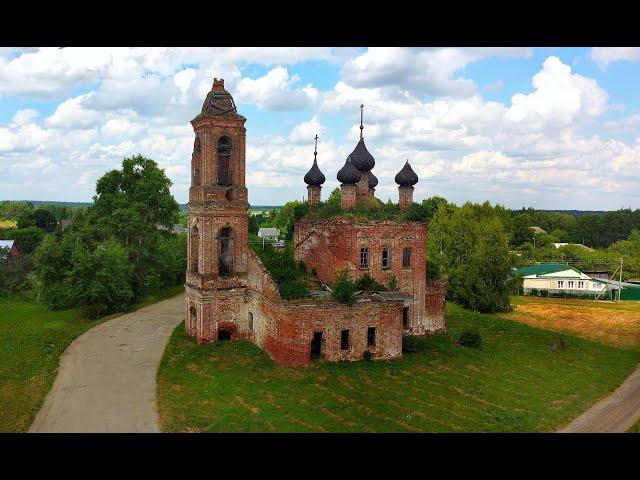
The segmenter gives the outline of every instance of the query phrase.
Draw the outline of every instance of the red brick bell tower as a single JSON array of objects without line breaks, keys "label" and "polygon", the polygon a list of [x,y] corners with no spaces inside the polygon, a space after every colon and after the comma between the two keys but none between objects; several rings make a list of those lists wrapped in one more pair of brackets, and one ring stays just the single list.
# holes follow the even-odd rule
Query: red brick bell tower
[{"label": "red brick bell tower", "polygon": [[237,112],[232,96],[224,87],[224,79],[214,79],[213,85],[205,100],[200,113],[191,121],[195,134],[194,149],[192,155],[192,179],[189,194],[188,233],[188,259],[186,279],[186,313],[185,326],[188,333],[201,341],[213,341],[223,336],[235,337],[242,328],[235,305],[245,289],[248,255],[248,212],[247,189],[245,185],[245,118]]}]

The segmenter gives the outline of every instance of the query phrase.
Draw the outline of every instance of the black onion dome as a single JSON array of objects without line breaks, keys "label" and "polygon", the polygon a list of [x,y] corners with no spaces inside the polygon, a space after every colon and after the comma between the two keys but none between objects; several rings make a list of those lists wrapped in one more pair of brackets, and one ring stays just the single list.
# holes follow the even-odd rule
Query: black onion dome
[{"label": "black onion dome", "polygon": [[320,170],[315,159],[311,168],[304,177],[304,182],[309,185],[319,186],[323,184],[326,179],[324,175]]},{"label": "black onion dome", "polygon": [[237,108],[231,95],[224,87],[224,80],[215,78],[212,89],[207,95],[202,107],[201,114],[214,115],[214,116],[223,115],[237,115]]},{"label": "black onion dome", "polygon": [[418,177],[411,167],[407,159],[405,164],[395,177],[395,182],[401,186],[411,186],[415,185],[418,181]]},{"label": "black onion dome", "polygon": [[378,184],[378,180],[377,178],[370,170],[369,175],[369,188],[375,188]]},{"label": "black onion dome", "polygon": [[350,156],[354,165],[359,171],[364,172],[370,171],[375,165],[375,160],[374,158],[367,149],[362,138],[361,138],[353,151]]},{"label": "black onion dome", "polygon": [[337,175],[337,179],[344,184],[355,184],[359,181],[361,177],[361,173],[354,165],[350,156],[348,156],[344,166],[340,169]]}]

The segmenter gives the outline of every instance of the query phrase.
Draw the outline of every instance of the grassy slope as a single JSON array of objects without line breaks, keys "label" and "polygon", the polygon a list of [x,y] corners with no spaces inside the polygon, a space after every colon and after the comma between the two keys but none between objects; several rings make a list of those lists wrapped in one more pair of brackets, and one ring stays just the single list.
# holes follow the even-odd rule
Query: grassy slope
[{"label": "grassy slope", "polygon": [[[619,349],[578,338],[565,336],[566,350],[554,352],[551,346],[557,342],[558,334],[487,315],[474,314],[449,303],[447,307],[448,334],[418,339],[419,351],[390,362],[318,362],[307,368],[284,368],[274,363],[257,347],[247,342],[225,342],[214,345],[198,345],[184,335],[182,326],[177,328],[164,355],[158,376],[158,396],[161,424],[163,431],[552,431],[566,424],[600,398],[614,390],[633,369],[640,359],[640,351]],[[455,341],[463,329],[477,328],[482,336],[483,348],[475,350],[458,346]]]},{"label": "grassy slope", "polygon": [[[0,432],[18,432],[27,430],[35,417],[55,379],[59,356],[74,339],[93,326],[114,316],[108,317],[97,320],[88,320],[82,317],[80,310],[75,309],[52,312],[43,305],[27,301],[20,301],[0,298]],[[146,298],[131,308],[135,309],[181,292],[182,287],[175,287]]]}]

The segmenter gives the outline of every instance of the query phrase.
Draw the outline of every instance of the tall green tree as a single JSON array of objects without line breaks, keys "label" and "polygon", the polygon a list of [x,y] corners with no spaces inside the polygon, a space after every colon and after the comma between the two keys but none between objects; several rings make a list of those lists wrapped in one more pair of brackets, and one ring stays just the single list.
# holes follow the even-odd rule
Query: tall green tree
[{"label": "tall green tree", "polygon": [[72,258],[72,269],[69,274],[67,284],[70,296],[77,305],[81,305],[89,317],[95,318],[105,314],[121,311],[127,307],[134,296],[130,281],[133,265],[129,263],[129,256],[124,247],[114,240],[109,240],[98,243],[95,249],[89,249],[79,243],[74,251]]},{"label": "tall green tree", "polygon": [[534,234],[530,227],[533,226],[533,220],[528,213],[524,213],[518,215],[512,219],[511,226],[511,234],[510,243],[513,248],[528,242],[533,243]]},{"label": "tall green tree", "polygon": [[171,181],[153,160],[138,155],[123,160],[121,169],[108,172],[97,181],[94,204],[89,210],[88,221],[92,222],[98,240],[115,239],[128,251],[129,260],[133,266],[133,286],[136,297],[159,286],[159,269],[161,264],[160,247],[163,233],[158,230],[158,226],[170,229],[179,217],[180,207],[170,192]]},{"label": "tall green tree", "polygon": [[511,264],[509,253],[509,236],[503,224],[504,212],[502,207],[491,207],[487,205],[476,205],[468,203],[460,207],[440,207],[433,217],[430,226],[428,244],[428,257],[432,270],[436,264],[447,277],[447,298],[468,308],[483,312],[507,311],[510,307],[511,285],[509,279]]}]

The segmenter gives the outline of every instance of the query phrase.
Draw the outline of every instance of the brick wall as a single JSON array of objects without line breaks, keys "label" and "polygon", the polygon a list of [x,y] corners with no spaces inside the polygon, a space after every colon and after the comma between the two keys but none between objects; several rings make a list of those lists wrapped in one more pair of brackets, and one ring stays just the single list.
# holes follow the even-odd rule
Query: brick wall
[{"label": "brick wall", "polygon": [[413,198],[414,186],[399,186],[399,206],[400,210],[404,210],[408,207],[413,203]]},{"label": "brick wall", "polygon": [[342,209],[348,210],[352,210],[356,208],[357,194],[357,185],[343,184],[341,186],[341,205]]},{"label": "brick wall", "polygon": [[319,186],[314,185],[310,185],[307,187],[308,193],[308,202],[310,206],[318,205],[321,201],[321,187]]}]

